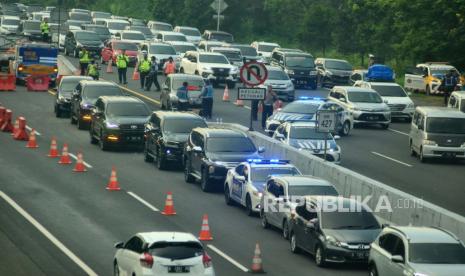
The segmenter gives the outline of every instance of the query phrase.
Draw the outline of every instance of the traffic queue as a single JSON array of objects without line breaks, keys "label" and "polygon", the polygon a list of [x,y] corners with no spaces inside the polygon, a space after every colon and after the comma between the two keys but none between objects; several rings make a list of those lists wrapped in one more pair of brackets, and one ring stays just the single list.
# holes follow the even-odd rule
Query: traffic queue
[{"label": "traffic queue", "polygon": [[[239,79],[239,67],[248,62],[265,63],[271,72],[269,82],[262,85],[266,90],[265,99],[257,103],[256,108],[263,110],[263,131],[277,141],[337,164],[341,163],[341,149],[336,142],[342,136],[347,136],[356,125],[377,125],[386,130],[394,117],[412,120],[412,132],[409,137],[412,154],[419,155],[421,161],[434,157],[465,158],[465,120],[463,92],[452,92],[448,109],[416,107],[403,88],[395,83],[392,70],[383,65],[374,65],[358,75],[347,61],[331,59],[314,59],[312,55],[297,49],[286,49],[275,43],[255,41],[249,45],[236,43],[230,33],[206,30],[202,36],[195,27],[173,26],[167,23],[116,17],[106,13],[74,9],[69,12],[69,19],[81,22],[76,26],[71,20],[58,35],[58,47],[67,55],[73,55],[79,59],[81,76],[62,76],[56,87],[54,106],[56,117],[69,117],[71,124],[89,131],[89,141],[105,151],[128,146],[143,151],[143,161],[154,163],[159,170],[177,167],[183,170],[185,183],[199,182],[202,192],[223,192],[226,205],[241,205],[249,216],[259,215],[262,228],[276,227],[289,242],[292,253],[304,251],[313,255],[316,265],[323,266],[340,263],[366,263],[372,275],[425,275],[426,267],[441,264],[441,271],[452,271],[443,275],[465,275],[465,246],[451,232],[437,228],[383,225],[369,208],[362,203],[342,196],[331,182],[309,175],[303,175],[289,160],[264,158],[265,148],[258,147],[245,132],[226,128],[211,122],[214,87],[234,88]],[[211,259],[200,241],[209,241],[208,232],[199,239],[188,233],[177,233],[174,241],[170,232],[137,233],[126,242],[115,244],[117,249],[113,264],[115,273],[154,275],[176,273],[199,275],[215,275]],[[152,82],[160,91],[161,111],[152,111],[142,99],[125,95],[124,88],[128,81],[127,69],[134,65],[142,90],[151,91]],[[328,135],[317,132],[316,116],[319,111],[334,111],[336,120],[334,130]],[[318,86],[331,86],[328,98],[294,98],[295,88],[316,89]],[[116,65],[119,83],[99,80],[100,62],[110,72]],[[322,205],[338,199],[343,207],[357,207],[358,212],[328,211]],[[48,44],[34,43],[21,45],[16,61],[26,61],[32,45],[39,48]],[[42,38],[48,42],[47,17],[45,11],[42,20]],[[273,109],[273,105],[281,99],[291,101],[285,107]],[[161,72],[166,75],[166,82],[160,87],[157,76]],[[190,108],[202,105],[202,112],[196,115]],[[136,256],[129,251],[138,246],[141,253]],[[185,258],[171,257],[180,251],[184,252]],[[456,134],[458,138],[450,142],[446,138]],[[420,231],[425,236],[415,238]],[[405,272],[397,266],[410,269]],[[260,272],[260,266],[251,272]],[[202,231],[208,228],[208,220]]]}]

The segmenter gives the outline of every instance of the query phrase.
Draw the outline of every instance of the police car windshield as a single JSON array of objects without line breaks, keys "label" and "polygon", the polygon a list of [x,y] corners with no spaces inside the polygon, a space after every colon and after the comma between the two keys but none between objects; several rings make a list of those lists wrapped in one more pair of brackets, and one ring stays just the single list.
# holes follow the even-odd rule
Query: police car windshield
[{"label": "police car windshield", "polygon": [[123,50],[138,51],[138,48],[136,44],[132,43],[131,43],[118,42],[114,44],[114,49],[119,50]]},{"label": "police car windshield", "polygon": [[118,96],[123,95],[123,94],[120,88],[114,85],[87,85],[83,91],[83,97],[87,99],[94,100],[101,96],[113,96],[117,95]]},{"label": "police car windshield", "polygon": [[170,25],[164,24],[154,24],[154,28],[153,29],[160,31],[172,31],[172,27]]},{"label": "police car windshield", "polygon": [[20,21],[21,20],[13,19],[5,19],[2,21],[2,25],[12,25],[16,26],[19,25]]},{"label": "police car windshield", "polygon": [[185,36],[181,35],[165,35],[163,38],[164,41],[178,41],[187,42],[187,40]]},{"label": "police car windshield", "polygon": [[309,114],[315,114],[318,109],[319,105],[315,104],[304,103],[300,102],[294,102],[285,106],[282,110],[282,112],[290,113]]},{"label": "police car windshield", "polygon": [[465,264],[465,250],[464,246],[459,243],[409,243],[409,261],[413,263],[434,264]]},{"label": "police car windshield", "polygon": [[94,32],[76,32],[76,38],[77,40],[92,41],[100,41],[100,39],[96,33]]},{"label": "police car windshield", "polygon": [[386,97],[407,97],[406,93],[404,91],[400,86],[394,85],[396,86],[391,85],[387,86],[379,85],[371,85],[371,88],[376,91],[377,91],[379,95]]},{"label": "police car windshield", "polygon": [[195,29],[190,29],[182,28],[181,27],[180,32],[187,36],[201,36],[200,32],[199,31]]},{"label": "police car windshield", "polygon": [[276,45],[272,45],[260,44],[258,47],[258,51],[265,52],[272,52],[275,48],[280,47]]},{"label": "police car windshield", "polygon": [[118,30],[124,30],[126,26],[129,26],[129,23],[117,22],[110,22],[108,23],[108,27],[109,29]]},{"label": "police car windshield", "polygon": [[149,111],[146,105],[142,103],[136,103],[114,102],[116,103],[112,103],[108,104],[106,114],[110,117],[145,117],[149,116]]},{"label": "police car windshield", "polygon": [[252,181],[261,182],[265,182],[269,175],[300,175],[296,168],[292,167],[271,167],[267,166],[269,167],[254,167],[252,168],[251,179]]},{"label": "police car windshield", "polygon": [[225,64],[229,64],[229,61],[222,55],[214,55],[203,54],[199,55],[199,61],[203,63],[208,63]]},{"label": "police car windshield", "polygon": [[29,30],[27,31],[34,30],[40,30],[40,22],[31,21],[27,21],[25,22],[24,23],[24,30]]},{"label": "police car windshield", "polygon": [[173,46],[175,49],[177,53],[184,53],[188,51],[197,51],[197,48],[195,46],[191,45],[173,45]]},{"label": "police car windshield", "polygon": [[233,45],[230,47],[235,48],[236,48],[240,50],[242,55],[245,56],[254,56],[254,57],[258,56],[257,50],[253,47],[249,46],[241,46]]},{"label": "police car windshield", "polygon": [[352,71],[353,68],[352,67],[348,62],[344,61],[337,61],[329,60],[325,62],[325,64],[326,68],[331,69],[337,70],[341,70]]},{"label": "police car windshield", "polygon": [[164,121],[163,130],[165,133],[169,133],[188,134],[192,131],[192,129],[197,127],[206,128],[208,127],[204,120],[196,119],[192,120],[192,119],[179,118],[173,119],[175,118],[169,118]]},{"label": "police car windshield", "polygon": [[133,40],[145,40],[145,36],[141,33],[123,33],[122,35],[122,39]]},{"label": "police car windshield", "polygon": [[321,220],[322,224],[322,228],[329,229],[375,229],[379,228],[379,224],[373,214],[362,208],[360,210],[356,210],[358,206],[345,206],[345,210],[337,211],[328,209],[328,210],[322,212],[322,216]]},{"label": "police car windshield", "polygon": [[[306,139],[317,140],[321,140],[325,139],[325,133],[319,132],[317,132],[315,127],[309,127],[305,126],[299,127],[296,126],[291,128],[289,135],[291,139]],[[332,139],[331,134],[329,134],[327,139]]]},{"label": "police car windshield", "polygon": [[363,91],[352,91],[348,93],[348,97],[351,102],[368,103],[382,103],[382,100],[378,93],[369,92]]},{"label": "police car windshield", "polygon": [[431,117],[427,117],[426,122],[426,131],[429,133],[453,134],[465,134],[465,119],[461,118],[453,118]]},{"label": "police car windshield", "polygon": [[289,77],[284,71],[280,70],[268,70],[268,79],[271,80],[289,80]]},{"label": "police car windshield", "polygon": [[291,196],[297,196],[314,195],[325,196],[323,195],[333,196],[337,196],[338,194],[334,187],[327,185],[329,186],[317,185],[289,185],[288,190],[288,194]]},{"label": "police car windshield", "polygon": [[286,57],[286,65],[290,67],[295,67],[310,68],[314,68],[315,66],[314,62],[314,58],[310,56],[288,56],[290,57]]},{"label": "police car windshield", "polygon": [[149,51],[149,53],[153,54],[170,55],[176,55],[176,51],[175,50],[172,46],[164,45],[151,45]]},{"label": "police car windshield", "polygon": [[209,152],[255,152],[256,148],[249,138],[243,137],[211,137],[207,139],[207,143],[206,150]]}]

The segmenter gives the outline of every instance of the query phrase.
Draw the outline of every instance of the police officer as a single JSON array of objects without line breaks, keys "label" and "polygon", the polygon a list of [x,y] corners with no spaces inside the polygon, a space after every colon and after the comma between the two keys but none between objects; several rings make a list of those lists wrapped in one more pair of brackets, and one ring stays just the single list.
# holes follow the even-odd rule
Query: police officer
[{"label": "police officer", "polygon": [[99,69],[97,65],[94,60],[91,60],[91,61],[87,68],[87,75],[92,77],[95,80],[99,80]]},{"label": "police officer", "polygon": [[150,91],[151,89],[152,83],[154,83],[157,89],[157,91],[161,91],[160,86],[158,82],[157,76],[158,72],[158,64],[155,56],[152,56],[151,58],[151,62],[150,69],[147,82],[146,85],[146,91]]},{"label": "police officer", "polygon": [[164,72],[167,77],[170,74],[175,73],[176,69],[176,66],[172,57],[169,57],[168,61],[164,63]]},{"label": "police officer", "polygon": [[44,42],[48,42],[49,40],[49,34],[50,28],[47,21],[47,18],[44,18],[41,23],[40,25],[40,29],[42,34],[42,38]]},{"label": "police officer", "polygon": [[269,85],[265,96],[265,100],[263,100],[263,107],[261,125],[262,123],[262,127],[264,130],[266,126],[266,122],[267,118],[273,114],[273,107],[274,103],[277,99],[277,97],[276,93],[272,90],[272,86],[270,85]]},{"label": "police officer", "polygon": [[456,71],[453,69],[452,69],[445,75],[444,80],[444,102],[445,106],[447,106],[450,95],[455,89],[458,83],[458,77]]},{"label": "police officer", "polygon": [[91,62],[90,54],[89,53],[85,47],[83,47],[81,51],[79,53],[79,60],[81,72],[81,76],[85,76],[86,75],[86,71],[90,62]]},{"label": "police officer", "polygon": [[143,58],[139,63],[138,69],[140,74],[140,81],[141,89],[144,89],[147,76],[149,75],[151,63],[148,59],[147,53],[144,53]]},{"label": "police officer", "polygon": [[117,55],[116,60],[116,64],[118,72],[119,84],[127,84],[127,67],[129,62],[129,58],[128,57],[125,53],[125,49],[124,51],[123,49],[121,53]]},{"label": "police officer", "polygon": [[201,95],[202,99],[202,116],[203,116],[210,119],[212,118],[213,96],[213,88],[208,78],[205,82],[205,87],[204,87]]},{"label": "police officer", "polygon": [[178,110],[187,110],[188,104],[188,82],[183,82],[181,87],[178,88],[177,91],[176,95],[178,99]]}]

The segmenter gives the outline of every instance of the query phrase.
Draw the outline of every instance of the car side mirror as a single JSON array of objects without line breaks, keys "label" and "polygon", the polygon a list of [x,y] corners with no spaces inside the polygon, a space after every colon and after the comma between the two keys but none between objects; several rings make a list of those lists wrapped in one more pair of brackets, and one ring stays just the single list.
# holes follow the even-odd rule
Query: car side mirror
[{"label": "car side mirror", "polygon": [[115,243],[114,247],[118,249],[120,249],[124,247],[124,243],[122,242],[119,242]]},{"label": "car side mirror", "polygon": [[258,149],[258,153],[262,153],[265,152],[265,148],[262,146],[261,145]]},{"label": "car side mirror", "polygon": [[339,135],[335,135],[334,138],[335,140],[339,140],[341,137]]},{"label": "car side mirror", "polygon": [[195,152],[201,152],[202,150],[203,149],[199,146],[195,146],[191,149]]},{"label": "car side mirror", "polygon": [[395,263],[402,263],[404,262],[404,258],[400,255],[395,255],[391,257],[391,261]]}]

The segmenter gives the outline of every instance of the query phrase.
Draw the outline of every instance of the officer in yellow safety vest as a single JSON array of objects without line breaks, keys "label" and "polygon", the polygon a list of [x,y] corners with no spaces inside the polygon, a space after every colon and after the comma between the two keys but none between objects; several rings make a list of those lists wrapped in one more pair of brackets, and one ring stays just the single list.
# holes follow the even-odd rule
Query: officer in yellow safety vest
[{"label": "officer in yellow safety vest", "polygon": [[95,80],[99,80],[99,69],[97,65],[93,59],[90,64],[88,66],[87,71],[87,75],[92,77]]},{"label": "officer in yellow safety vest", "polygon": [[42,38],[44,42],[48,42],[49,40],[49,33],[50,29],[47,20],[47,18],[44,18],[40,25],[40,29],[42,34]]},{"label": "officer in yellow safety vest", "polygon": [[140,74],[140,81],[141,89],[144,89],[145,85],[146,78],[148,75],[150,71],[151,63],[148,59],[148,57],[147,53],[143,53],[143,58],[139,63],[138,69]]},{"label": "officer in yellow safety vest", "polygon": [[126,78],[127,71],[127,67],[129,62],[129,58],[128,57],[125,53],[125,50],[124,50],[119,54],[117,55],[116,59],[116,63],[118,71],[118,73],[119,83],[122,84],[122,83],[127,84],[127,76]]},{"label": "officer in yellow safety vest", "polygon": [[79,53],[79,59],[81,72],[80,76],[85,76],[87,68],[92,59],[91,60],[90,55],[86,48],[84,47]]}]

